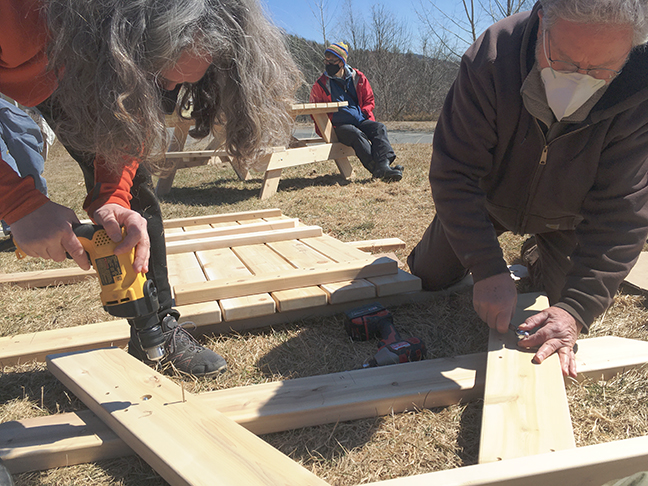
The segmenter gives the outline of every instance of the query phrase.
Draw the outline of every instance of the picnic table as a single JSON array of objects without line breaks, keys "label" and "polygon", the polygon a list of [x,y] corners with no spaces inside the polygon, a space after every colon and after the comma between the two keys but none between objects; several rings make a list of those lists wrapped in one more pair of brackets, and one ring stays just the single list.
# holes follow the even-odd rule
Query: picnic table
[{"label": "picnic table", "polygon": [[[294,138],[288,147],[273,147],[262,159],[260,166],[265,176],[259,196],[262,200],[268,198],[276,193],[283,169],[321,161],[334,160],[341,174],[347,179],[353,175],[353,169],[347,157],[355,155],[353,149],[338,142],[328,114],[337,111],[342,106],[346,106],[348,102],[334,102],[330,103],[304,103],[292,105],[291,110],[293,117],[300,115],[309,115],[313,117],[322,137],[303,139]],[[159,179],[156,190],[158,195],[165,195],[170,191],[177,170],[209,164],[217,161],[230,163],[241,180],[248,180],[250,176],[249,171],[237,164],[222,147],[225,139],[223,126],[217,126],[214,131],[214,138],[204,150],[196,151],[183,151],[192,121],[175,116],[167,120],[167,126],[174,128],[173,138],[166,155],[167,161],[173,161],[173,169]]]}]

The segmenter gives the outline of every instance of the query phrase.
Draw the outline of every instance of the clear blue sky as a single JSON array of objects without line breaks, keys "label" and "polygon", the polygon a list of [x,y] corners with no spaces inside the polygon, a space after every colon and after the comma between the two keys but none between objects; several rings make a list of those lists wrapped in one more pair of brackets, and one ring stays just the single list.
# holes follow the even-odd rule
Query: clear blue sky
[{"label": "clear blue sky", "polygon": [[[261,0],[275,23],[287,32],[308,39],[322,43],[322,37],[320,29],[320,24],[312,12],[315,8],[314,0]],[[365,21],[369,21],[371,13],[371,6],[379,4],[385,7],[385,11],[390,12],[395,16],[396,20],[406,23],[412,36],[412,50],[416,51],[419,44],[419,28],[420,24],[416,11],[421,11],[421,2],[429,7],[429,0],[352,0],[355,14],[363,14]],[[345,0],[327,0],[329,15],[334,18],[328,28],[333,32],[329,39],[334,42],[337,38],[334,34],[335,24],[335,19],[342,14]],[[451,13],[461,4],[455,0],[436,0],[436,5],[445,12]]]}]

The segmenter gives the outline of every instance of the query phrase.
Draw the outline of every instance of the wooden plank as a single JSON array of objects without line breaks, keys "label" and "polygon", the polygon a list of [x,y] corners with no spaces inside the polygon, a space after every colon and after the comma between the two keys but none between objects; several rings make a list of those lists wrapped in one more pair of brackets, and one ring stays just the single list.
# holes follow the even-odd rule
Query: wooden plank
[{"label": "wooden plank", "polygon": [[[500,334],[491,328],[490,335],[479,454],[479,463],[485,463],[567,449],[576,448],[563,378],[557,354],[552,355],[540,365],[532,364],[533,352],[520,350],[517,345],[518,339],[514,332],[509,330],[506,334]],[[512,321],[513,325],[520,325],[527,317],[549,307],[548,298],[539,294],[520,294],[518,298],[518,309]]]},{"label": "wooden plank", "polygon": [[364,240],[360,241],[346,242],[346,244],[354,247],[360,250],[373,253],[376,252],[384,252],[389,251],[404,250],[406,246],[405,242],[398,238],[382,238],[384,239]]},{"label": "wooden plank", "polygon": [[171,242],[213,237],[252,233],[258,232],[273,231],[281,229],[297,228],[299,219],[283,219],[275,222],[264,221],[248,224],[227,224],[224,226],[199,230],[193,230],[189,227],[190,231],[168,234],[166,237],[167,244]]},{"label": "wooden plank", "polygon": [[[232,251],[237,255],[250,271],[254,275],[263,275],[273,273],[281,273],[285,271],[293,271],[296,267],[294,264],[266,245],[250,245],[233,248]],[[315,285],[297,289],[289,289],[271,293],[272,297],[276,303],[279,311],[293,310],[307,308],[312,304],[317,305],[325,305],[327,302],[327,293]]]},{"label": "wooden plank", "polygon": [[[275,303],[268,292],[259,292],[248,296],[238,296],[220,300],[220,307],[225,321],[230,321],[270,315],[276,311]],[[210,250],[197,253],[197,257],[209,279],[236,278],[246,277],[252,274],[243,261],[229,248],[225,248],[217,250]]]},{"label": "wooden plank", "polygon": [[286,312],[296,310],[312,308],[327,305],[328,301],[328,296],[326,292],[317,286],[311,286],[303,288],[291,289],[271,293],[277,304],[277,310],[280,312]]},{"label": "wooden plank", "polygon": [[258,197],[262,200],[268,199],[269,198],[276,194],[282,173],[282,168],[274,169],[269,169],[270,165],[270,161],[272,160],[272,155],[268,155],[268,164],[265,171],[261,189]]},{"label": "wooden plank", "polygon": [[399,269],[397,274],[377,277],[368,278],[367,280],[376,287],[377,297],[401,293],[421,290],[422,286],[421,279],[400,269]]},{"label": "wooden plank", "polygon": [[267,171],[275,171],[291,167],[330,160],[337,160],[356,155],[353,149],[339,142],[335,142],[288,149],[284,151],[275,152],[269,155],[266,170]]},{"label": "wooden plank", "polygon": [[[42,331],[5,337],[0,338],[0,365],[7,366],[29,362],[33,360],[43,361],[48,354],[90,349],[109,346],[125,346],[130,338],[130,326],[124,318],[105,322],[67,328]],[[198,327],[221,322],[221,312],[217,302],[212,301],[193,306],[176,306],[181,315],[179,322],[193,321]]]},{"label": "wooden plank", "polygon": [[358,279],[356,280],[348,280],[339,282],[335,282],[321,285],[321,288],[327,293],[329,302],[332,304],[354,301],[365,299],[370,299],[376,297],[376,287],[365,279]]},{"label": "wooden plank", "polygon": [[169,283],[173,292],[173,286],[185,282],[205,282],[207,279],[199,262],[195,254],[193,253],[182,253],[182,254],[167,255],[168,277]]},{"label": "wooden plank", "polygon": [[36,271],[12,273],[8,274],[0,273],[0,284],[13,284],[24,288],[53,286],[80,282],[87,279],[96,278],[96,272],[93,268],[87,271],[77,267],[69,267],[71,268],[53,269]]},{"label": "wooden plank", "polygon": [[220,300],[220,306],[223,314],[223,318],[226,322],[268,315],[272,314],[276,312],[276,304],[274,299],[267,293],[257,294]]},{"label": "wooden plank", "polygon": [[310,238],[301,238],[300,241],[325,255],[335,262],[349,262],[357,260],[366,259],[369,254],[342,242],[328,235],[322,235],[322,236]]},{"label": "wooden plank", "polygon": [[295,238],[299,239],[317,236],[322,234],[322,229],[318,226],[306,226],[296,228],[282,229],[270,231],[264,231],[248,234],[238,234],[172,242],[167,244],[167,254],[171,254],[212,249],[269,242]]},{"label": "wooden plank", "polygon": [[347,180],[352,178],[354,174],[354,170],[349,160],[347,155],[346,157],[335,158],[335,162],[342,176]]},{"label": "wooden plank", "polygon": [[212,215],[164,220],[164,228],[187,227],[202,224],[208,224],[226,222],[231,222],[242,221],[248,219],[262,218],[282,215],[281,210],[274,208],[275,209],[254,210],[241,212]]},{"label": "wooden plank", "polygon": [[[176,118],[177,119],[171,122],[174,126],[173,137],[168,150],[169,152],[182,151],[186,142],[189,130],[193,123],[192,120],[187,120]],[[159,178],[156,188],[156,194],[161,196],[169,193],[172,186],[175,175],[177,169],[175,167],[170,170],[164,176]]]},{"label": "wooden plank", "polygon": [[627,284],[635,288],[644,292],[648,290],[648,252],[641,252],[636,263],[624,281]]},{"label": "wooden plank", "polygon": [[334,112],[338,111],[339,107],[346,106],[348,105],[348,102],[344,101],[342,102],[318,103],[311,103],[293,104],[291,107],[291,112],[293,116],[302,115],[310,115],[320,113],[327,113]]},{"label": "wooden plank", "polygon": [[[442,406],[481,397],[483,393],[486,359],[486,353],[451,358],[427,360],[400,366],[360,370],[209,392],[196,396],[255,433],[274,432],[300,427],[368,417],[406,410],[415,405],[420,408]],[[85,411],[0,423],[0,457],[14,473],[81,463],[114,457],[115,451],[132,454],[131,450],[109,429],[89,411]],[[579,374],[596,380],[622,367],[626,370],[648,363],[648,342],[609,336],[580,340],[577,356]]]},{"label": "wooden plank", "polygon": [[245,277],[236,280],[230,279],[215,280],[204,283],[193,283],[175,286],[176,303],[183,305],[200,302],[255,294],[264,291],[270,292],[310,286],[382,275],[394,274],[398,271],[397,263],[389,258],[382,257],[368,260],[358,260],[354,262],[327,266],[321,266],[310,269],[297,269],[276,274]]},{"label": "wooden plank", "polygon": [[267,245],[297,268],[309,268],[320,265],[329,265],[335,263],[333,260],[300,241],[296,240],[283,240],[285,241],[269,242]]},{"label": "wooden plank", "polygon": [[581,486],[599,486],[610,481],[618,480],[646,470],[648,462],[648,436],[645,436],[607,443],[588,446],[575,449],[543,454],[491,463],[475,465],[403,478],[368,483],[368,486],[425,486],[436,485],[469,486],[535,486],[558,485]]},{"label": "wooden plank", "polygon": [[47,357],[48,369],[61,381],[171,485],[263,485],[274,484],[297,485],[325,485],[326,483],[271,446],[211,407],[207,406],[190,394],[183,394],[179,386],[118,348],[100,350]]}]

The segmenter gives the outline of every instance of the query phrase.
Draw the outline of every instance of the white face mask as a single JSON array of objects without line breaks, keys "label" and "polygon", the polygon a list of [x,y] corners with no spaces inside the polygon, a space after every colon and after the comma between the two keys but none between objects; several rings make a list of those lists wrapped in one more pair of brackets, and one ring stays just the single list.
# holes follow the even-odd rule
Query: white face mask
[{"label": "white face mask", "polygon": [[[605,85],[605,81],[583,74],[577,72],[571,73],[563,73],[549,67],[541,69],[541,77],[543,81],[548,104],[558,121],[573,114],[580,107],[599,89]],[[547,35],[547,31],[543,30],[543,51],[548,64],[551,65],[546,48],[545,39]]]},{"label": "white face mask", "polygon": [[605,81],[593,78],[591,76],[579,73],[563,73],[555,71],[552,68],[548,67],[541,70],[541,77],[543,81],[548,104],[558,121],[572,114],[579,108],[598,90],[605,85]]}]

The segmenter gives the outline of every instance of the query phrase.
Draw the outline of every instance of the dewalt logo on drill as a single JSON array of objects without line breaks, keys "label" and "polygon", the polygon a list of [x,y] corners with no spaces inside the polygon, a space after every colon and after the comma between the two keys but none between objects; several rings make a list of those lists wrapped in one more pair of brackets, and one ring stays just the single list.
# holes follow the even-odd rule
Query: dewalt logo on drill
[{"label": "dewalt logo on drill", "polygon": [[117,256],[113,255],[95,259],[95,268],[99,276],[102,285],[111,285],[117,280],[122,280],[122,269]]}]

